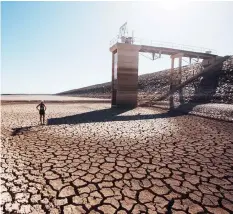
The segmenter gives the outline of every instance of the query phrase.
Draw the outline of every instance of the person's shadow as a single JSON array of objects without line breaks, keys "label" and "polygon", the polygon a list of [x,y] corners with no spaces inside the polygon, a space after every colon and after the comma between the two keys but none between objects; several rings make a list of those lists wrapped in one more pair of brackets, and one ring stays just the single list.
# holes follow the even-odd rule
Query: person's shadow
[{"label": "person's shadow", "polygon": [[11,129],[13,130],[11,134],[13,136],[19,135],[20,134],[24,132],[31,131],[29,130],[33,127],[39,126],[37,125],[33,126],[29,126],[16,128]]},{"label": "person's shadow", "polygon": [[75,115],[58,118],[51,118],[47,120],[47,125],[53,125],[70,124],[91,123],[101,122],[118,121],[142,120],[154,119],[161,118],[166,118],[179,116],[183,115],[183,113],[175,112],[169,112],[158,114],[149,114],[143,115],[139,114],[135,115],[119,115],[131,110],[126,108],[122,109],[116,108],[110,108],[108,109],[98,110],[79,114],[75,114]]}]

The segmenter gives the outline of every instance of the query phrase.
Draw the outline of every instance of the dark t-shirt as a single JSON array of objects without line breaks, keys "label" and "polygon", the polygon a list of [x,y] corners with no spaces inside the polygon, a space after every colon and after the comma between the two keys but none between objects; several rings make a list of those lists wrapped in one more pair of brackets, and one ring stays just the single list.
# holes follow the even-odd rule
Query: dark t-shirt
[{"label": "dark t-shirt", "polygon": [[40,110],[45,110],[45,105],[44,104],[40,104]]}]

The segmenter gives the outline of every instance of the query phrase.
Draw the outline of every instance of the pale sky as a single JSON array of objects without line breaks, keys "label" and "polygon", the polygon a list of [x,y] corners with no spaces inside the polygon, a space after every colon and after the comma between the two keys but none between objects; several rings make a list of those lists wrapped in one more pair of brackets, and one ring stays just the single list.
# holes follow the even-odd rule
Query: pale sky
[{"label": "pale sky", "polygon": [[[128,22],[129,31],[134,30],[134,36],[139,38],[184,44],[215,49],[218,55],[233,55],[233,29],[232,25],[233,15],[233,2],[189,2],[169,1],[164,3],[160,2],[39,2],[1,2],[1,93],[55,93],[100,83],[111,81],[111,55],[109,43],[111,39],[117,35],[119,28],[124,22]],[[155,72],[170,67],[170,59],[166,57],[153,61],[141,56],[139,63],[139,74]]]}]

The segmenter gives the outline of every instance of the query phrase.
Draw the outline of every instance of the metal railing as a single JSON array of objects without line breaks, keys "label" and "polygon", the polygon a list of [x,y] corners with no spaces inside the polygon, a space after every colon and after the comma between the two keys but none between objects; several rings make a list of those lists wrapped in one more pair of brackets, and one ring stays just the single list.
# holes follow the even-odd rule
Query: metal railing
[{"label": "metal railing", "polygon": [[[171,43],[171,42],[156,41],[152,40],[143,39],[135,37],[133,38],[132,39],[132,43],[130,44],[140,45],[144,45],[158,47],[178,49],[180,50],[197,52],[206,53],[216,54],[216,50],[203,47],[199,47],[188,45]],[[117,43],[125,43],[125,41],[118,37],[114,37],[110,42],[110,46],[112,46]]]}]

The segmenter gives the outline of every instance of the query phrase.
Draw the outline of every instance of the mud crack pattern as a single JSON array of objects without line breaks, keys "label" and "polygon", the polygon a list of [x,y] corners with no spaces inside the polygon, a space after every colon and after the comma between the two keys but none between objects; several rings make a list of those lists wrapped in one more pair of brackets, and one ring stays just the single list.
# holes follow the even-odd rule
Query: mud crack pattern
[{"label": "mud crack pattern", "polygon": [[137,108],[133,110],[111,110],[109,104],[63,104],[59,105],[49,104],[46,116],[49,124],[42,126],[38,125],[38,115],[35,111],[35,105],[29,104],[20,105],[2,105],[2,112],[1,189],[1,212],[6,213],[101,213],[136,213],[180,213],[214,213],[218,214],[233,213],[233,124],[193,116],[168,114],[164,111],[146,108]]}]

